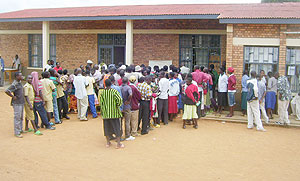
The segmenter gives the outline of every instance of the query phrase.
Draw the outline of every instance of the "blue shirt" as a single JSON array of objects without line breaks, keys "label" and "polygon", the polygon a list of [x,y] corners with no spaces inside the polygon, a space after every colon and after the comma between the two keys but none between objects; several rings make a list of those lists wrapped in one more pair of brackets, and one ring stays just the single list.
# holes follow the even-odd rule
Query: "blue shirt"
[{"label": "blue shirt", "polygon": [[247,80],[249,80],[249,79],[248,75],[243,75],[242,80],[242,92],[248,92],[247,87]]},{"label": "blue shirt", "polygon": [[4,62],[3,58],[0,58],[1,62],[1,67],[3,68],[0,70],[4,72]]}]

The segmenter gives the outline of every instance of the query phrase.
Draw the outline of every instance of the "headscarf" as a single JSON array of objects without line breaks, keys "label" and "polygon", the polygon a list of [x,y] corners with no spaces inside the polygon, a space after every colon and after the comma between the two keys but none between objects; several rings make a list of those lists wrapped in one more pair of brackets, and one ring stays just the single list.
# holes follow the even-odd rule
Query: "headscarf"
[{"label": "headscarf", "polygon": [[39,79],[38,72],[32,72],[31,75],[33,77],[32,81],[32,85],[34,89],[36,97],[37,96],[39,96],[39,88],[38,90],[40,80]]}]

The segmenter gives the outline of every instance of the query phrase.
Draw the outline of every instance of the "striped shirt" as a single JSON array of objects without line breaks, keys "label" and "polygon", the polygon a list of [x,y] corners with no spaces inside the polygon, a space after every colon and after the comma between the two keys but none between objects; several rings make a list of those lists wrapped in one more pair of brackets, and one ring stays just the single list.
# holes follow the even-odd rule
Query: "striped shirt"
[{"label": "striped shirt", "polygon": [[120,95],[117,90],[111,88],[109,89],[104,89],[100,97],[100,103],[103,120],[104,119],[122,118],[122,114],[119,108],[122,104],[122,99]]},{"label": "striped shirt", "polygon": [[[36,95],[34,101],[35,102],[42,102],[43,101],[40,95]],[[38,91],[43,90],[43,86],[41,82],[42,81],[38,81]]]}]

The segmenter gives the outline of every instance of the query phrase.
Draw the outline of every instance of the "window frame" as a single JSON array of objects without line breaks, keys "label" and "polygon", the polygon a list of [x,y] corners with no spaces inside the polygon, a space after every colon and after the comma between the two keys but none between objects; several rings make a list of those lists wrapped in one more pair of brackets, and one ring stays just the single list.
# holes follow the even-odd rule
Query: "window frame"
[{"label": "window frame", "polygon": [[[285,68],[285,75],[288,79],[290,84],[291,90],[294,93],[296,93],[300,91],[300,80],[298,75],[298,77],[295,75],[297,78],[297,82],[296,89],[292,89],[292,83],[290,78],[292,77],[288,75],[288,66],[295,66],[296,70],[294,71],[297,71],[297,67],[298,65],[300,70],[300,64],[297,64],[297,63],[296,59],[294,64],[289,62],[288,61],[288,51],[292,49],[298,49],[300,52],[300,47],[290,46],[288,47],[286,47],[286,53]],[[300,60],[299,61],[300,63]]]}]

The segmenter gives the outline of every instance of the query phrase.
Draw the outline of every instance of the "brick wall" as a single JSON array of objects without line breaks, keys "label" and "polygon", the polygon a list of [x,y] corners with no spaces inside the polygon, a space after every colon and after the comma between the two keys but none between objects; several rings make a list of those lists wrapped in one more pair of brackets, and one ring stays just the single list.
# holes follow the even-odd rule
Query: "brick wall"
[{"label": "brick wall", "polygon": [[124,20],[106,20],[102,21],[68,21],[54,22],[50,22],[50,29],[57,30],[76,29],[126,29],[126,21]]},{"label": "brick wall", "polygon": [[219,20],[135,20],[134,23],[134,29],[208,29],[225,30],[226,26],[225,24],[221,24],[220,25]]},{"label": "brick wall", "polygon": [[42,22],[0,22],[0,30],[41,30],[42,28]]},{"label": "brick wall", "polygon": [[178,66],[179,62],[179,35],[165,35],[135,34],[134,37],[134,47],[133,60],[134,64],[143,64],[147,65],[149,64],[149,60],[172,60],[174,65]]},{"label": "brick wall", "polygon": [[24,67],[28,66],[28,35],[0,35],[0,53],[5,63],[5,67],[8,67],[12,65],[15,55],[18,54],[20,58],[22,67]]},{"label": "brick wall", "polygon": [[233,28],[234,28],[234,32],[233,36],[235,37],[254,38],[279,38],[280,26],[281,25],[274,25],[256,24],[235,24]]},{"label": "brick wall", "polygon": [[71,35],[63,34],[59,34],[57,35],[56,36],[56,48],[57,60],[59,63],[60,61],[63,68],[73,69],[78,68],[81,64],[85,64],[88,59],[92,60],[93,62],[97,62],[97,49],[98,51],[97,44],[97,35],[95,34],[77,34]]},{"label": "brick wall", "polygon": [[[287,32],[300,32],[300,25],[287,25]],[[295,38],[299,39],[300,39],[300,34],[287,34],[287,36],[286,34],[287,38],[291,38],[294,39],[292,38],[297,39]]]}]

